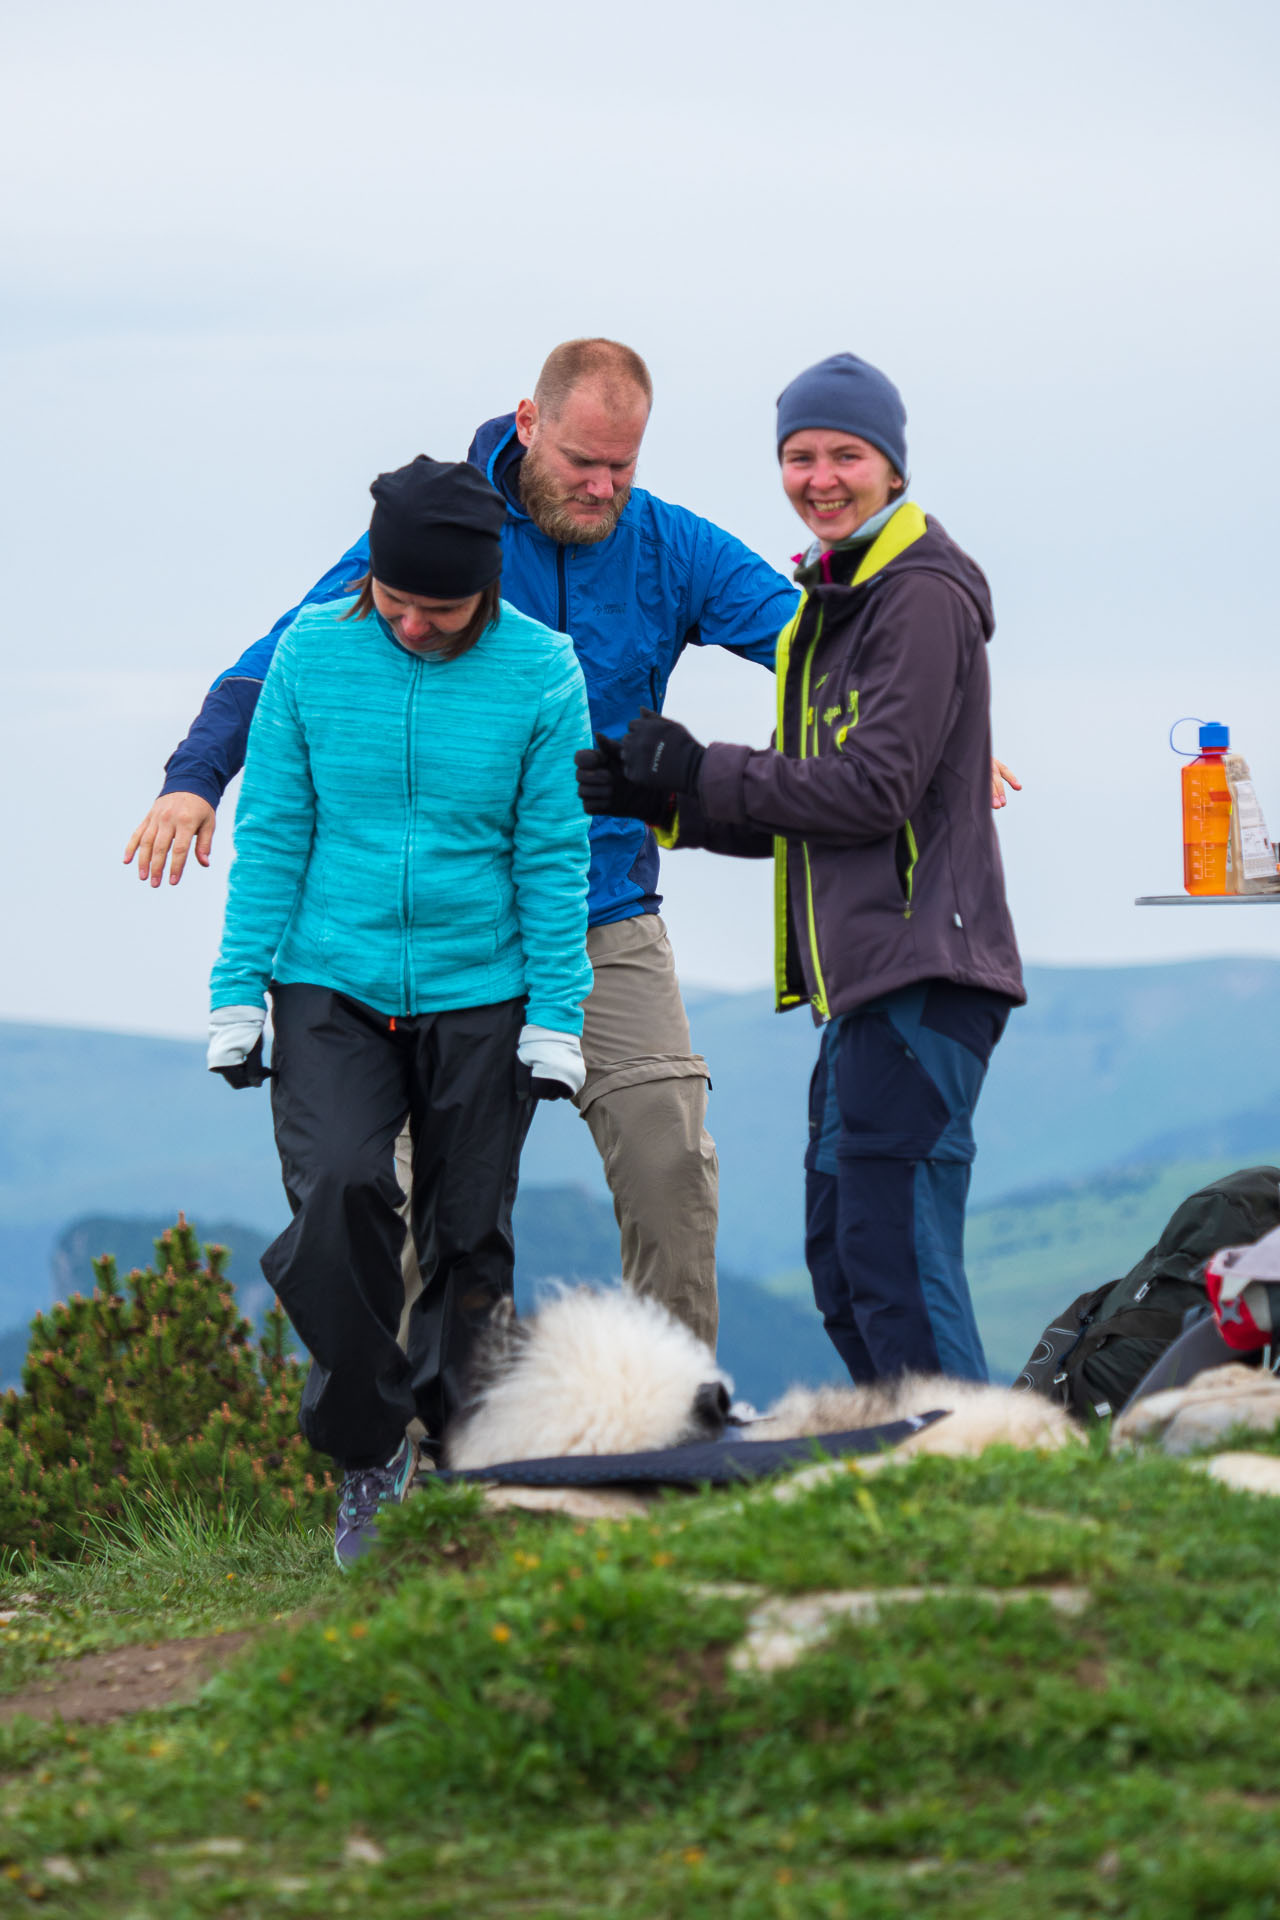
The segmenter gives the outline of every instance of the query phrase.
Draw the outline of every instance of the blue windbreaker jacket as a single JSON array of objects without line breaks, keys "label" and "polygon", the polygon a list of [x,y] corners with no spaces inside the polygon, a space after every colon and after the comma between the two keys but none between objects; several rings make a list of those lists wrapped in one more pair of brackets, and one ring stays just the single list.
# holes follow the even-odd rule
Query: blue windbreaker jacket
[{"label": "blue windbreaker jacket", "polygon": [[[570,635],[586,681],[593,730],[618,735],[643,706],[661,709],[671,672],[685,646],[716,644],[772,669],[778,635],[800,604],[796,589],[741,542],[705,519],[635,488],[612,535],[595,545],[564,547],[542,533],[519,506],[518,473],[522,452],[512,414],[487,422],[477,433],[467,456],[503,493],[510,510],[504,532],[503,598],[526,615]],[[302,607],[345,598],[369,568],[367,533],[274,626],[215,681],[190,732],[168,761],[162,792],[197,792],[216,807],[226,786],[243,764],[250,722],[277,643]],[[592,821],[589,920],[594,926],[658,910],[658,850],[652,833],[637,821],[602,818]]]}]

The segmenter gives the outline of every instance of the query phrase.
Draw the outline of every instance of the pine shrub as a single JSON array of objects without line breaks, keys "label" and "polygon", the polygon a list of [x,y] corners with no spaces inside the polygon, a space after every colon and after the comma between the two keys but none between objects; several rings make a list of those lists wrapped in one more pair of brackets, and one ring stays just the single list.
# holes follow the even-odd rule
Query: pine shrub
[{"label": "pine shrub", "polygon": [[289,1352],[287,1320],[277,1304],[267,1313],[260,1341],[238,1310],[226,1275],[227,1249],[209,1244],[202,1257],[194,1229],[182,1217],[156,1241],[156,1265],[132,1271],[121,1287],[112,1255],[95,1260],[93,1295],[76,1295],[34,1319],[20,1393],[10,1389],[0,1402],[0,1546],[26,1555],[71,1556],[100,1523],[119,1519],[124,1511],[173,1495],[218,1513],[251,1511],[278,1524],[321,1524],[331,1517],[334,1485],[323,1458],[312,1451],[296,1427],[305,1367]]}]

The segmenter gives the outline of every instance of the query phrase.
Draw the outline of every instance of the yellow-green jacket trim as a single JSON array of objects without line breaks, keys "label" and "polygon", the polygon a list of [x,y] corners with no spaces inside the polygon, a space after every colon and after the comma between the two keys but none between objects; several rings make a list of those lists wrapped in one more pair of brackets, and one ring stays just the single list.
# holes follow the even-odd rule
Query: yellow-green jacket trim
[{"label": "yellow-green jacket trim", "polygon": [[[856,570],[851,585],[857,587],[881,571],[928,531],[925,513],[913,502],[905,501],[877,535]],[[789,887],[787,838],[775,835],[775,993],[778,1012],[803,1004],[804,996],[788,986]],[[776,661],[778,715],[776,743],[778,751],[786,753],[785,721],[787,684],[792,652],[811,598],[807,593],[796,614],[779,636]],[[797,757],[803,759],[819,753],[818,715],[810,709],[809,688],[813,656],[824,625],[820,615],[805,653],[800,692],[800,731]],[[830,1017],[818,945],[808,847],[801,841],[806,883],[805,916],[815,988],[811,1001],[824,1020]],[[908,914],[917,853],[915,835],[907,823],[911,858],[907,881]],[[836,745],[842,749],[847,734],[857,722],[857,707],[854,703],[851,720],[841,731]]]}]

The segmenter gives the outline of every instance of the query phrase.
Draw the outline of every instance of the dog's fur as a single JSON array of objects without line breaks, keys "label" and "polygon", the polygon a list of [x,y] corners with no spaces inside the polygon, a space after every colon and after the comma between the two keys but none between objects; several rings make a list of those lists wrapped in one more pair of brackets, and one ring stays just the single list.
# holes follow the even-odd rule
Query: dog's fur
[{"label": "dog's fur", "polygon": [[473,1399],[445,1433],[445,1461],[452,1468],[475,1468],[511,1460],[649,1451],[717,1437],[726,1423],[731,1384],[704,1343],[657,1302],[619,1287],[600,1291],[582,1287],[552,1293],[531,1317],[517,1322],[509,1311],[499,1316],[479,1351]]},{"label": "dog's fur", "polygon": [[899,1454],[929,1453],[961,1457],[976,1455],[989,1445],[1002,1444],[1025,1450],[1054,1450],[1079,1438],[1078,1430],[1064,1409],[1036,1393],[1016,1393],[1001,1387],[938,1376],[905,1375],[895,1380],[864,1386],[793,1387],[747,1430],[744,1437],[761,1440],[816,1436],[889,1423],[941,1408],[949,1416],[912,1435],[894,1450]]},{"label": "dog's fur", "polygon": [[[509,1310],[498,1318],[481,1346],[473,1399],[445,1433],[445,1463],[454,1468],[479,1468],[512,1460],[651,1451],[717,1437],[726,1424],[732,1383],[703,1343],[656,1302],[619,1287],[597,1291],[585,1287],[553,1293],[529,1319],[517,1322]],[[897,1452],[971,1455],[994,1443],[1029,1449],[1059,1449],[1079,1436],[1066,1412],[1042,1396],[940,1377],[906,1376],[895,1381],[862,1387],[792,1388],[762,1416],[743,1427],[742,1438],[768,1440],[828,1434],[886,1423],[941,1408],[949,1415],[912,1436]]]}]

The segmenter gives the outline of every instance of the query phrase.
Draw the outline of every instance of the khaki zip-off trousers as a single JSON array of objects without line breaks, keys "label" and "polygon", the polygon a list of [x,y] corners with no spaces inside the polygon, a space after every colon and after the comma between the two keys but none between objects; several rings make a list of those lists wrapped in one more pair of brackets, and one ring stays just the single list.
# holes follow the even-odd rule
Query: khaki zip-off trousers
[{"label": "khaki zip-off trousers", "polygon": [[[718,1162],[714,1144],[704,1124],[709,1073],[704,1058],[693,1053],[687,1015],[680,996],[671,945],[660,916],[643,915],[589,930],[587,941],[595,982],[584,1007],[583,1051],[587,1074],[576,1104],[601,1154],[620,1232],[622,1277],[636,1291],[654,1296],[714,1349],[718,1323],[715,1252],[718,1211]],[[406,1235],[403,1261],[407,1309],[422,1285],[411,1235]],[[409,1188],[410,1143],[407,1128],[397,1142],[396,1159],[402,1188]]]}]

